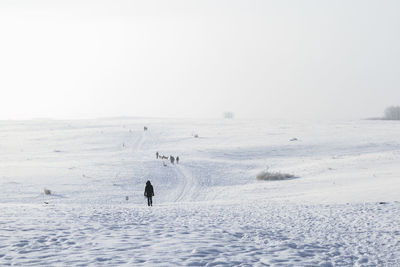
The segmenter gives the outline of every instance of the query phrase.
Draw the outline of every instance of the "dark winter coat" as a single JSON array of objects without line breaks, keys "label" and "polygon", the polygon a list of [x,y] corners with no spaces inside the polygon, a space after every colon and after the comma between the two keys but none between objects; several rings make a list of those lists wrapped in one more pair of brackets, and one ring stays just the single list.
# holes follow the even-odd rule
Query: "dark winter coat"
[{"label": "dark winter coat", "polygon": [[154,195],[154,191],[153,187],[149,181],[146,184],[145,190],[144,192],[144,196],[149,197],[155,196]]}]

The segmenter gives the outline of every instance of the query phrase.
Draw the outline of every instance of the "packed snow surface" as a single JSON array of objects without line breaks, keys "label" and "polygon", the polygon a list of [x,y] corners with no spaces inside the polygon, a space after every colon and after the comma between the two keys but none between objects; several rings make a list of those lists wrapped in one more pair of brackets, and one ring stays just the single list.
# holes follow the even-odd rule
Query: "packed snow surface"
[{"label": "packed snow surface", "polygon": [[[122,118],[71,121],[41,120],[0,122],[0,265],[41,266],[119,266],[367,266],[400,266],[400,123],[395,121],[296,122],[280,121],[205,120]],[[255,178],[262,171],[294,175],[289,179],[270,181],[260,181]],[[151,180],[155,191],[154,206],[149,208],[143,194],[146,180]],[[156,159],[156,152],[167,157],[179,156],[180,162],[173,164],[167,159]],[[51,194],[44,194],[46,188]]]}]

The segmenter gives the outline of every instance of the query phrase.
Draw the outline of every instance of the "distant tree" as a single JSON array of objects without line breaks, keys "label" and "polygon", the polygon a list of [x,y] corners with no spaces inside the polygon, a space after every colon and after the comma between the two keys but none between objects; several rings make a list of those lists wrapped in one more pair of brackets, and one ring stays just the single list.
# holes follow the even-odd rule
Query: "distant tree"
[{"label": "distant tree", "polygon": [[225,119],[233,119],[234,117],[234,113],[232,112],[224,112],[224,114],[223,114]]},{"label": "distant tree", "polygon": [[391,107],[387,107],[384,112],[384,119],[391,120],[400,120],[400,106],[389,106]]}]

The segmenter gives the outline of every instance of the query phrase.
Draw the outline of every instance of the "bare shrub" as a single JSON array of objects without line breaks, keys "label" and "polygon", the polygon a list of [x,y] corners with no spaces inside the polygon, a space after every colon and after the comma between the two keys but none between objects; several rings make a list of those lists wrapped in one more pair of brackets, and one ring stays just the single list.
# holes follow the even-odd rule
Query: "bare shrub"
[{"label": "bare shrub", "polygon": [[266,180],[270,181],[277,180],[283,180],[288,179],[295,178],[295,176],[291,174],[283,173],[279,172],[261,171],[261,172],[257,174],[256,179],[259,180]]}]

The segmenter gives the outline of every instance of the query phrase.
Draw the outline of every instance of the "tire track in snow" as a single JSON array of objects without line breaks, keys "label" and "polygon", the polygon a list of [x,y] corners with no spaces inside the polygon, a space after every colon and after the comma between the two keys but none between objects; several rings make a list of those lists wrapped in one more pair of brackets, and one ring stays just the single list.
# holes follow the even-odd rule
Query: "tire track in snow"
[{"label": "tire track in snow", "polygon": [[146,132],[142,132],[136,139],[132,145],[131,148],[131,161],[133,161],[133,166],[132,171],[130,175],[134,176],[135,177],[140,177],[142,178],[146,176],[148,172],[146,170],[144,162],[145,162],[145,158],[143,156],[141,152],[142,145],[144,144],[146,138],[145,133]]},{"label": "tire track in snow", "polygon": [[142,133],[136,140],[133,145],[132,148],[132,152],[138,152],[140,151],[145,139],[145,133]]},{"label": "tire track in snow", "polygon": [[174,202],[180,202],[184,200],[188,200],[191,196],[193,198],[195,191],[199,189],[196,181],[193,177],[185,167],[176,165],[175,172],[178,178],[178,183],[179,187],[177,191],[178,192],[175,198]]}]

